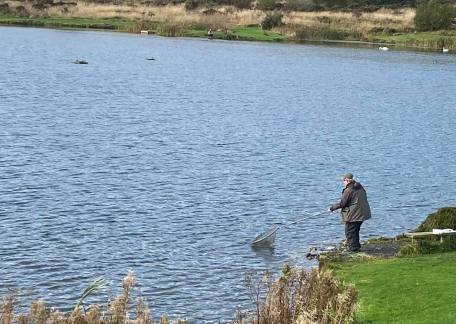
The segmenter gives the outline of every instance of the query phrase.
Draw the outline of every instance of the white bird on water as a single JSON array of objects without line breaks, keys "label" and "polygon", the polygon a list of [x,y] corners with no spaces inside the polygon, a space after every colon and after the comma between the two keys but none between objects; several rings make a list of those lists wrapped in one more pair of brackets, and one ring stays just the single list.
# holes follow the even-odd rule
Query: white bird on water
[{"label": "white bird on water", "polygon": [[447,48],[443,48],[442,51],[444,53],[448,53],[449,51],[449,49]]},{"label": "white bird on water", "polygon": [[390,50],[389,49],[388,47],[384,46],[383,47],[381,46],[380,45],[379,50],[386,51]]}]

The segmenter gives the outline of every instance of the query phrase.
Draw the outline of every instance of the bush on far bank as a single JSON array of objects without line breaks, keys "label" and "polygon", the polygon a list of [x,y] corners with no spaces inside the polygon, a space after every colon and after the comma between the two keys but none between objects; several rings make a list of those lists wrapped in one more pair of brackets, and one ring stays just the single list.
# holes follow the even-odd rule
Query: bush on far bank
[{"label": "bush on far bank", "polygon": [[229,3],[229,4],[234,6],[235,7],[239,9],[250,9],[252,5],[252,1],[250,0],[230,0]]},{"label": "bush on far bank", "polygon": [[446,29],[450,29],[454,20],[456,16],[456,11],[455,7],[449,4],[443,4],[437,0],[431,0],[431,1],[419,4],[416,9],[415,22],[415,26],[418,31],[430,31]]},{"label": "bush on far bank", "polygon": [[262,29],[265,30],[271,30],[272,28],[282,26],[283,24],[282,20],[283,16],[282,14],[278,12],[274,12],[274,13],[267,14],[265,18],[263,20],[261,24]]},{"label": "bush on far bank", "polygon": [[11,13],[10,8],[8,4],[9,3],[0,3],[0,14],[6,15]]},{"label": "bush on far bank", "polygon": [[303,27],[296,30],[296,39],[299,41],[324,40],[360,40],[362,37],[361,33],[355,30],[348,31],[348,30],[337,29],[331,26],[313,27]]},{"label": "bush on far bank", "polygon": [[297,11],[312,12],[324,9],[313,1],[311,0],[288,0],[283,6],[283,10],[288,11]]},{"label": "bush on far bank", "polygon": [[278,9],[283,5],[277,0],[258,0],[256,6],[257,9],[267,11]]}]

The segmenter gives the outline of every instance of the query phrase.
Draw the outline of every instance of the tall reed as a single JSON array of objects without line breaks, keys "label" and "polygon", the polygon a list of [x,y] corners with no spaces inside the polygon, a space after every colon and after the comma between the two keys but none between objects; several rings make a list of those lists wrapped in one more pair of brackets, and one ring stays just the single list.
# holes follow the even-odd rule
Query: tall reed
[{"label": "tall reed", "polygon": [[244,313],[238,312],[235,323],[240,324],[297,324],[320,323],[349,323],[353,321],[357,306],[357,292],[353,286],[346,285],[333,276],[331,272],[314,269],[310,270],[284,265],[280,278],[274,279],[268,274],[259,277],[249,274],[246,281],[255,307],[255,311]]},{"label": "tall reed", "polygon": [[[28,313],[22,314],[16,313],[14,308],[18,306],[18,300],[16,295],[12,294],[3,298],[0,307],[0,324],[91,324],[150,324],[154,323],[151,312],[144,299],[140,298],[133,300],[133,292],[137,283],[136,278],[133,272],[130,270],[122,282],[122,292],[115,298],[107,304],[106,308],[99,305],[90,305],[87,310],[82,307],[83,302],[86,297],[100,289],[104,286],[104,281],[100,279],[93,282],[83,293],[78,301],[74,310],[68,313],[63,313],[56,309],[48,307],[42,300],[33,301],[30,306]],[[161,324],[187,324],[187,320],[179,318],[173,321],[169,320],[168,316],[162,315],[159,320]]]}]

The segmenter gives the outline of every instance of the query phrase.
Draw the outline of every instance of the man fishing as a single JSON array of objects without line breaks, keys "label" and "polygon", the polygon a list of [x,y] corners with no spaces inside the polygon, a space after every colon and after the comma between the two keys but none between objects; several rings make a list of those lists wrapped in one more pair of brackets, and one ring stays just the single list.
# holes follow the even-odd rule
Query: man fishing
[{"label": "man fishing", "polygon": [[371,212],[366,192],[361,184],[353,179],[353,173],[347,173],[342,178],[344,187],[340,201],[331,205],[328,210],[332,212],[338,209],[341,209],[342,221],[345,225],[345,232],[347,247],[350,252],[359,252],[361,247],[359,239],[359,234],[360,228],[363,222],[364,221],[371,218]]}]

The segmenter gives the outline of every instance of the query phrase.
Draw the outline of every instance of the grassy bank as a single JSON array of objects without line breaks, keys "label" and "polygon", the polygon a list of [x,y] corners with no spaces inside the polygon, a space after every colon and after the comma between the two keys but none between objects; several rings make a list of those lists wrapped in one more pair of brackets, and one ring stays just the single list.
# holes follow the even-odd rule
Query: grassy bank
[{"label": "grassy bank", "polygon": [[419,32],[415,33],[395,34],[381,34],[373,35],[369,40],[376,42],[382,42],[394,44],[400,47],[418,48],[431,49],[441,49],[444,47],[449,49],[456,50],[456,31],[435,31],[431,32]]},{"label": "grassy bank", "polygon": [[125,31],[135,31],[137,28],[137,23],[133,21],[122,19],[103,19],[81,18],[50,17],[37,17],[33,18],[25,17],[0,16],[0,24],[5,25],[28,26],[62,28],[101,29]]},{"label": "grassy bank", "polygon": [[280,11],[280,23],[268,30],[263,30],[261,26],[272,12],[255,9],[239,9],[232,6],[200,7],[189,11],[183,4],[161,6],[147,5],[108,4],[81,2],[62,2],[38,8],[34,2],[9,0],[3,3],[0,12],[0,24],[9,25],[67,28],[80,28],[103,29],[137,33],[144,29],[158,35],[171,36],[207,37],[207,31],[212,28],[215,39],[270,41],[286,41],[293,42],[316,41],[369,42],[401,47],[440,50],[444,47],[456,51],[456,31],[415,32],[414,22],[415,10],[411,8],[391,9],[382,9],[372,12],[355,11],[351,12],[323,11],[312,12]]},{"label": "grassy bank", "polygon": [[456,302],[456,286],[452,284],[456,281],[456,274],[454,270],[456,266],[456,252],[449,252],[440,254],[421,256],[414,258],[399,258],[378,260],[363,262],[348,262],[333,264],[336,274],[346,282],[354,284],[359,293],[360,305],[358,316],[359,323],[456,323],[456,310],[454,306]]},{"label": "grassy bank", "polygon": [[[340,29],[328,27],[300,27],[291,33],[289,27],[283,27],[268,31],[262,30],[260,26],[236,26],[231,29],[218,30],[214,31],[214,39],[265,41],[305,42],[340,41],[380,44],[386,44],[403,48],[414,48],[434,50],[440,50],[445,47],[456,51],[456,32],[450,31],[444,31],[396,34],[379,33],[375,34],[369,34],[365,37],[354,29]],[[161,36],[180,37],[207,37],[207,28],[203,26],[183,26],[166,23],[137,21],[119,18],[36,17],[17,17],[6,15],[0,17],[0,25],[27,26],[35,27],[64,28],[91,29],[112,30],[124,32],[139,33],[143,28],[153,33]]]},{"label": "grassy bank", "polygon": [[[207,29],[196,26],[190,26],[186,28],[165,23],[146,23],[138,21],[117,18],[107,19],[79,18],[51,17],[38,17],[34,18],[24,17],[0,16],[0,25],[41,27],[56,28],[96,29],[138,33],[145,28],[148,32],[162,36],[179,37],[194,37],[207,38]],[[215,31],[213,38],[216,39],[239,40],[262,41],[270,41],[274,42],[287,40],[287,38],[279,32],[273,31],[263,31],[260,27],[246,26],[239,26],[225,31]]]}]

